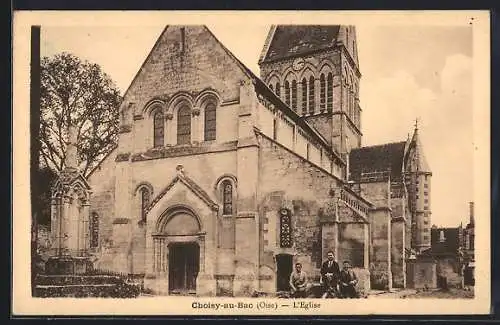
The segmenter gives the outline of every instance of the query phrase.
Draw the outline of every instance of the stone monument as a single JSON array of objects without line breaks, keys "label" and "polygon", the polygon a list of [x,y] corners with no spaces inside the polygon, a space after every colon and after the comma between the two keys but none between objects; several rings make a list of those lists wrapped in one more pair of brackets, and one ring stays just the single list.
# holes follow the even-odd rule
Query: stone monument
[{"label": "stone monument", "polygon": [[88,252],[90,245],[89,239],[90,227],[90,197],[91,193],[90,188],[86,180],[80,172],[78,166],[76,140],[76,130],[74,126],[69,126],[68,135],[69,139],[66,150],[65,165],[52,189],[51,206],[51,226],[52,252],[51,257],[47,260],[45,269],[47,274],[52,275],[60,275],[83,274],[91,270],[93,266],[90,260]]}]

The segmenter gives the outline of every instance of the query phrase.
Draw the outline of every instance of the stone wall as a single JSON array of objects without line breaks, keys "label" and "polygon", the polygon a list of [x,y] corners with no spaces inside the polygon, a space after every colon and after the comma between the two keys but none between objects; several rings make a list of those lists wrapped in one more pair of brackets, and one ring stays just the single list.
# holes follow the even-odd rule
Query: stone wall
[{"label": "stone wall", "polygon": [[371,243],[370,258],[370,266],[371,284],[374,289],[379,289],[384,290],[392,287],[391,252],[392,233],[391,226],[392,212],[390,208],[390,189],[389,182],[369,182],[360,184],[360,191],[362,196],[370,200],[376,207],[370,214],[369,220],[370,220]]},{"label": "stone wall", "polygon": [[[337,252],[337,259],[341,265],[342,260],[349,260],[360,268],[361,275],[360,284],[363,288],[370,286],[369,275],[366,280],[367,269],[363,269],[365,263],[364,254],[368,251],[364,240],[366,235],[364,223],[354,223],[352,219],[343,220],[348,223],[332,223],[328,226],[331,231],[325,230],[328,225],[322,224],[322,219],[329,204],[335,202],[340,193],[339,189],[340,181],[327,172],[267,138],[263,136],[259,140],[260,146],[259,181],[259,211],[264,217],[262,221],[263,250],[260,260],[261,266],[265,266],[275,271],[275,265],[274,256],[281,253],[290,254],[294,256],[293,262],[300,261],[303,265],[303,269],[310,277],[311,281],[319,281],[319,270],[328,250],[333,250]],[[292,213],[293,247],[289,249],[279,247],[279,223],[278,212],[280,208],[288,208]]]},{"label": "stone wall", "polygon": [[90,215],[97,214],[99,220],[98,225],[99,229],[98,234],[98,247],[91,249],[91,252],[95,255],[96,261],[94,267],[105,270],[113,270],[113,263],[112,256],[108,253],[113,250],[113,242],[112,238],[113,226],[113,221],[115,217],[114,209],[115,187],[115,171],[117,150],[115,148],[99,165],[97,168],[92,171],[88,178],[88,182],[91,187],[90,211]]},{"label": "stone wall", "polygon": [[405,256],[405,248],[406,226],[404,220],[394,220],[393,218],[391,226],[391,269],[392,273],[393,287],[398,288],[404,288],[406,285],[406,274],[405,267],[406,269]]},{"label": "stone wall", "polygon": [[437,287],[437,277],[436,262],[431,259],[420,259],[412,261],[408,261],[407,266],[407,280],[409,288],[419,289],[428,288],[432,289]]},{"label": "stone wall", "polygon": [[379,208],[373,210],[370,217],[371,243],[370,266],[371,284],[373,289],[385,290],[390,289],[392,285],[391,254],[391,221],[390,210],[386,208]]},{"label": "stone wall", "polygon": [[459,261],[454,257],[439,257],[436,259],[437,263],[436,268],[437,276],[445,278],[448,286],[449,287],[462,288],[462,276]]}]

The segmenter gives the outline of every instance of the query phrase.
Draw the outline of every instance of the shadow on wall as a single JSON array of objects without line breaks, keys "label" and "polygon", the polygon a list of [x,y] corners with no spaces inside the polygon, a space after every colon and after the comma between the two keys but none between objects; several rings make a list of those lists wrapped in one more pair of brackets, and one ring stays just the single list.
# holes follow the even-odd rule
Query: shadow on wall
[{"label": "shadow on wall", "polygon": [[389,280],[388,276],[387,271],[386,269],[376,265],[372,262],[370,265],[370,278],[371,288],[377,290],[388,290],[389,288]]}]

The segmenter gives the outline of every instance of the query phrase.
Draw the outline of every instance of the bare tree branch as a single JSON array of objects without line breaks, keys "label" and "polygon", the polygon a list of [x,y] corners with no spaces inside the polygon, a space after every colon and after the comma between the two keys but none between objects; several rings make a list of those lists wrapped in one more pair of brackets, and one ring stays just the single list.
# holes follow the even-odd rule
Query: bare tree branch
[{"label": "bare tree branch", "polygon": [[64,168],[69,124],[74,124],[77,128],[77,145],[79,152],[79,163],[85,176],[116,145],[119,121],[119,109],[121,98],[115,84],[101,69],[99,65],[80,60],[77,56],[67,53],[62,53],[50,58],[43,58],[41,65],[41,128],[40,135],[42,163],[56,171],[60,171]]}]

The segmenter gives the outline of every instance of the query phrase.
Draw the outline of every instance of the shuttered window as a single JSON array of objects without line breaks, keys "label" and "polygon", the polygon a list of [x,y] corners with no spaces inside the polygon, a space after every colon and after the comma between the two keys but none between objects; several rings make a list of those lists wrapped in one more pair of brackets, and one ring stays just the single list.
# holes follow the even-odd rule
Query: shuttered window
[{"label": "shuttered window", "polygon": [[290,106],[290,85],[288,81],[286,81],[285,84],[285,102],[287,106]]},{"label": "shuttered window", "polygon": [[307,80],[304,78],[301,83],[302,89],[302,114],[306,114],[307,112],[308,95],[307,92]]},{"label": "shuttered window", "polygon": [[205,141],[209,141],[217,139],[216,138],[216,108],[214,104],[213,103],[209,103],[205,108],[205,124],[204,135]]},{"label": "shuttered window", "polygon": [[314,81],[315,81],[313,76],[311,76],[309,80],[309,111],[312,115],[314,113],[315,105],[315,90]]},{"label": "shuttered window", "polygon": [[154,137],[154,147],[160,147],[164,145],[164,116],[162,111],[158,110],[154,115],[153,119]]},{"label": "shuttered window", "polygon": [[320,109],[322,112],[325,108],[326,92],[326,84],[325,75],[323,74],[321,74],[320,79]]},{"label": "shuttered window", "polygon": [[144,221],[146,221],[146,216],[147,208],[150,202],[150,193],[148,189],[146,188],[142,188],[141,191],[141,219]]},{"label": "shuttered window", "polygon": [[330,113],[333,109],[333,77],[332,73],[329,73],[327,77],[327,109]]},{"label": "shuttered window", "polygon": [[178,110],[177,123],[177,144],[186,144],[190,143],[191,139],[191,114],[190,110],[188,106],[183,106]]},{"label": "shuttered window", "polygon": [[291,92],[292,100],[292,109],[295,111],[297,111],[297,83],[294,79],[292,82],[292,94]]},{"label": "shuttered window", "polygon": [[223,215],[231,215],[233,212],[233,207],[232,209],[233,201],[233,190],[232,183],[228,180],[226,180],[222,182],[223,199]]}]

